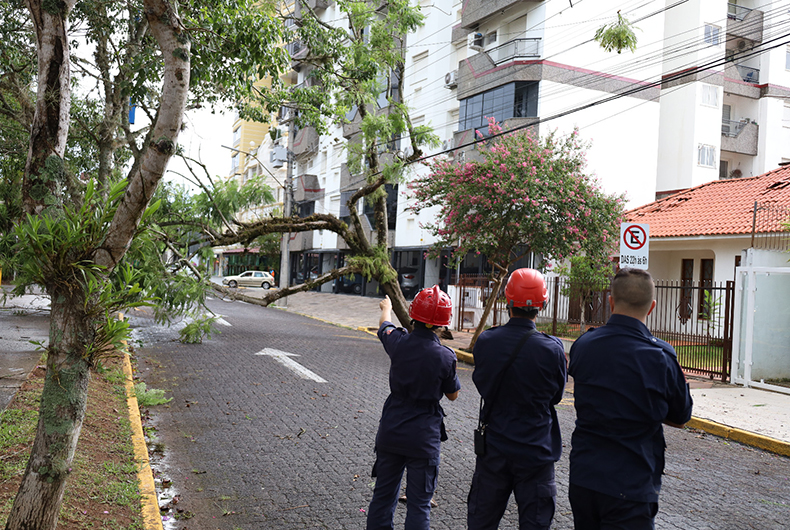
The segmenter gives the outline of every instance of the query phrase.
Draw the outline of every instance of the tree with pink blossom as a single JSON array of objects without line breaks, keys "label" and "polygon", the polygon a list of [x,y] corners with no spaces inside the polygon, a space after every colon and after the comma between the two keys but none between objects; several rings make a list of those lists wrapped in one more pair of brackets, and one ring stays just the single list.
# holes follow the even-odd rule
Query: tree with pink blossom
[{"label": "tree with pink blossom", "polygon": [[457,164],[445,158],[428,163],[432,172],[410,183],[410,191],[416,202],[415,211],[436,206],[441,207],[436,223],[425,226],[437,239],[432,251],[454,246],[454,257],[461,259],[470,251],[485,254],[492,267],[491,277],[493,289],[471,342],[471,349],[484,327],[510,266],[530,251],[541,255],[545,262],[554,261],[560,262],[575,255],[582,255],[607,263],[616,245],[623,208],[623,197],[604,193],[594,178],[585,173],[585,146],[576,130],[565,136],[553,132],[541,137],[528,129],[508,133],[490,119],[488,131],[492,138],[478,144],[480,160]]}]

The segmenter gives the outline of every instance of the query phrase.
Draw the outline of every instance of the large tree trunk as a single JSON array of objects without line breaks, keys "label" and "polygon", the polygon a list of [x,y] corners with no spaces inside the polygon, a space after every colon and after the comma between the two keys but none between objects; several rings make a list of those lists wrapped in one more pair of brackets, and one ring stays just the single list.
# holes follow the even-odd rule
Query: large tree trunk
[{"label": "large tree trunk", "polygon": [[40,405],[37,432],[25,473],[6,524],[6,530],[52,530],[56,528],[66,480],[71,470],[72,461],[85,414],[89,376],[89,364],[85,357],[86,346],[92,343],[94,336],[94,323],[85,311],[85,305],[80,298],[81,293],[69,293],[65,288],[49,290],[51,298],[50,342],[47,354],[47,372]]},{"label": "large tree trunk", "polygon": [[499,294],[502,283],[507,273],[507,268],[503,269],[500,269],[497,275],[494,279],[494,285],[487,301],[482,315],[468,347],[469,351],[473,350],[476,341],[485,328],[487,320],[495,304]]},{"label": "large tree trunk", "polygon": [[43,0],[28,0],[28,6],[35,31],[38,61],[37,95],[35,112],[31,129],[29,148],[22,189],[24,206],[27,212],[35,215],[41,212],[46,206],[55,204],[61,200],[61,192],[65,177],[63,162],[69,128],[69,116],[71,103],[69,46],[67,30],[67,18],[76,0],[68,0],[58,3],[49,3]]},{"label": "large tree trunk", "polygon": [[412,330],[411,319],[409,316],[409,306],[396,279],[380,284],[385,293],[389,296],[392,303],[392,309],[403,327],[410,331]]},{"label": "large tree trunk", "polygon": [[[58,283],[63,278],[53,278],[47,289],[51,299],[51,319],[46,381],[42,396],[36,437],[28,465],[6,525],[6,530],[55,530],[66,480],[70,469],[85,413],[90,366],[95,352],[87,352],[94,340],[97,323],[88,312],[93,303],[85,300],[87,290],[85,285]],[[146,148],[142,163],[129,175],[127,188],[101,246],[94,255],[94,262],[105,267],[108,274],[123,257],[136,232],[141,218],[175,149],[189,88],[190,58],[189,39],[183,35],[183,27],[168,0],[144,0],[145,11],[152,33],[161,47],[164,64],[162,95],[151,142]],[[29,0],[29,6],[36,29],[39,55],[39,93],[23,189],[23,199],[28,212],[35,215],[53,203],[52,197],[63,184],[51,181],[64,175],[62,160],[69,123],[69,60],[66,17],[75,0],[57,3]]]}]

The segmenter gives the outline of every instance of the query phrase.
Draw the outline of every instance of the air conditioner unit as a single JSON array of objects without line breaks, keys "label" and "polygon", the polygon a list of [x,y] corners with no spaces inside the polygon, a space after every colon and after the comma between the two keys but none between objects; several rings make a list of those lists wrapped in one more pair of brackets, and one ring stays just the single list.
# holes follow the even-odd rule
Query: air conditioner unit
[{"label": "air conditioner unit", "polygon": [[280,168],[284,166],[287,161],[287,148],[280,145],[276,145],[271,148],[270,154],[270,162],[274,168]]},{"label": "air conditioner unit", "polygon": [[468,34],[468,48],[474,50],[479,51],[483,49],[484,45],[484,37],[482,33],[477,32]]},{"label": "air conditioner unit", "polygon": [[745,40],[741,39],[736,42],[737,49],[740,51],[745,50],[747,46],[747,44]]},{"label": "air conditioner unit", "polygon": [[453,138],[443,141],[442,145],[442,149],[443,151],[447,151],[453,149],[454,145],[454,140]]},{"label": "air conditioner unit", "polygon": [[457,87],[457,70],[449,71],[445,76],[445,87],[451,89]]}]

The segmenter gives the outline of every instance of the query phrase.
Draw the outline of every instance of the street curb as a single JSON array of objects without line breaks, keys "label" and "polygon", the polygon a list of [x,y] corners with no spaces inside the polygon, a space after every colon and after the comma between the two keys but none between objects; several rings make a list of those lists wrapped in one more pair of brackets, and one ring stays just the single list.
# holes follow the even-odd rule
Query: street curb
[{"label": "street curb", "polygon": [[700,430],[722,438],[732,440],[747,445],[785,456],[790,456],[790,443],[747,431],[732,427],[709,420],[695,417],[692,417],[686,424],[687,427]]},{"label": "street curb", "polygon": [[148,457],[148,451],[143,432],[139,407],[135,392],[129,352],[123,352],[123,368],[126,379],[125,384],[127,396],[129,419],[131,425],[135,459],[138,465],[137,475],[139,484],[144,530],[163,530],[161,516],[152,471]]}]

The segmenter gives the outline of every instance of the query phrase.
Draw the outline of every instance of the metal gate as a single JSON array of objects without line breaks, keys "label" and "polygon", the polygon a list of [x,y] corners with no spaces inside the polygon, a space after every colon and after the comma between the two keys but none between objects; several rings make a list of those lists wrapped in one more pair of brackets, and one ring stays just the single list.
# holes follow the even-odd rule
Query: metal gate
[{"label": "metal gate", "polygon": [[[734,297],[734,282],[717,283],[706,281],[670,281],[656,280],[656,309],[648,316],[646,324],[653,335],[672,344],[678,355],[678,360],[684,372],[729,381],[733,343]],[[538,329],[556,336],[573,339],[581,334],[581,306],[579,299],[563,294],[567,292],[578,292],[578,289],[568,289],[568,279],[560,277],[546,278],[549,300],[547,307],[538,314]],[[474,329],[494,284],[486,275],[461,275],[458,286],[460,292],[459,309],[457,313],[456,330]],[[610,316],[609,290],[594,293],[587,300],[585,310],[585,328],[604,325]],[[503,325],[508,319],[504,297],[501,292],[489,321],[491,325]]]}]

